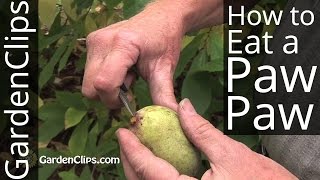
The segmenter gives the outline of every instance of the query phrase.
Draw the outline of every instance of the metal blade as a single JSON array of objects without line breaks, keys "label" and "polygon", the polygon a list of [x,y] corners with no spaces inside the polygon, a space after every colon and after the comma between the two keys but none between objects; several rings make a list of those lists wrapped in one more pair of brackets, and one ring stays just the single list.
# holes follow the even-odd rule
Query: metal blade
[{"label": "metal blade", "polygon": [[129,101],[127,97],[125,92],[121,89],[120,88],[119,96],[121,100],[125,106],[126,108],[133,117],[135,113],[134,112],[129,103]]}]

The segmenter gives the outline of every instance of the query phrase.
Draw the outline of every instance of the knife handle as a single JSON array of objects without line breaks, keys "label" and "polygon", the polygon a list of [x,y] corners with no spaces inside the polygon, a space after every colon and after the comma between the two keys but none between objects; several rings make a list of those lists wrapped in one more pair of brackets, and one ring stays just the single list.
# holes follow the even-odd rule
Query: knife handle
[{"label": "knife handle", "polygon": [[127,91],[128,93],[128,90],[124,83],[120,86],[120,88],[121,90],[126,93]]}]

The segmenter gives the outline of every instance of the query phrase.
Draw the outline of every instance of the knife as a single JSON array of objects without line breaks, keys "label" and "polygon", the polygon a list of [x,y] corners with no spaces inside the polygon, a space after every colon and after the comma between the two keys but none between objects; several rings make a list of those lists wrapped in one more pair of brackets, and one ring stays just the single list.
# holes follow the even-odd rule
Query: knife
[{"label": "knife", "polygon": [[130,105],[129,101],[127,97],[127,94],[125,94],[129,91],[128,90],[124,84],[123,83],[120,87],[120,89],[119,96],[122,102],[131,115],[133,116],[135,115],[135,111],[133,109]]}]

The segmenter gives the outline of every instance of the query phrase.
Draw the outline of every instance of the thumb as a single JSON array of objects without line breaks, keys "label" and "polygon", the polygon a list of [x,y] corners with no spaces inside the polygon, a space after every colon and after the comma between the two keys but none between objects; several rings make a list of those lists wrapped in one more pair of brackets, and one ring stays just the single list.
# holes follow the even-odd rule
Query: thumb
[{"label": "thumb", "polygon": [[150,75],[148,79],[148,81],[150,89],[151,96],[154,104],[164,106],[170,108],[176,112],[178,108],[178,104],[175,98],[174,92],[173,81],[173,71],[172,65],[164,64],[163,63],[165,62],[159,62],[161,63],[157,63],[157,64],[153,71]]},{"label": "thumb", "polygon": [[185,99],[180,102],[178,109],[178,113],[180,121],[181,126],[189,140],[200,150],[207,156],[210,162],[220,162],[226,154],[230,148],[228,147],[233,143],[231,139],[226,136],[220,131],[215,128],[211,123],[200,116],[196,112],[189,99]]}]

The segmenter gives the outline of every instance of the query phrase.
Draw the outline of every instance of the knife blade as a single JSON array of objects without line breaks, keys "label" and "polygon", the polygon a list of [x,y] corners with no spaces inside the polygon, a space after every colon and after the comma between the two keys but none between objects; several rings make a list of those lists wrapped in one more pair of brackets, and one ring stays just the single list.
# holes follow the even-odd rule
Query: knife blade
[{"label": "knife blade", "polygon": [[128,99],[126,93],[128,90],[124,84],[122,85],[121,85],[120,89],[119,96],[122,102],[131,115],[134,116],[135,114],[135,113],[132,107],[131,107]]}]

